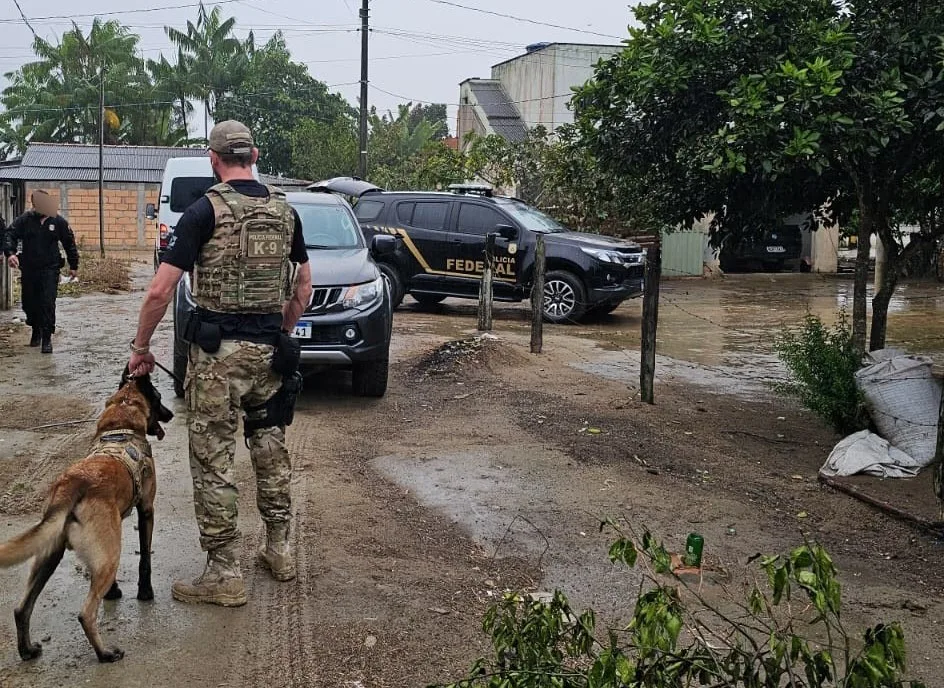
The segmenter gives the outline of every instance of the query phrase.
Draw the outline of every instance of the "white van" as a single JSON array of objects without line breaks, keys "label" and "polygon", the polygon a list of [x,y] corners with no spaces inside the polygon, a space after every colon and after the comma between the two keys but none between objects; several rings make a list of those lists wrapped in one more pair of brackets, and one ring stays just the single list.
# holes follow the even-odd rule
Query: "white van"
[{"label": "white van", "polygon": [[[179,157],[171,158],[167,161],[162,181],[158,207],[156,209],[149,203],[147,209],[147,218],[156,222],[154,257],[154,271],[158,268],[161,256],[166,248],[170,237],[183,213],[187,207],[197,200],[214,184],[215,180],[208,155],[197,157]],[[253,175],[258,180],[258,169],[253,165]]]}]

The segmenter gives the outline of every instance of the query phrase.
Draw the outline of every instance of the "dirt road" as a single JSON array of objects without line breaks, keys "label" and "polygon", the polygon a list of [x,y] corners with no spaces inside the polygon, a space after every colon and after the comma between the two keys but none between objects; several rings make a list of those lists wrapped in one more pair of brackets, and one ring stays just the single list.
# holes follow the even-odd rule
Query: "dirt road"
[{"label": "dirt road", "polygon": [[[156,448],[158,495],[154,551],[155,602],[134,601],[137,559],[133,520],[126,520],[120,580],[129,596],[104,606],[102,631],[128,653],[119,665],[97,665],[75,618],[88,584],[69,553],[37,606],[33,632],[45,644],[42,658],[26,665],[16,655],[12,615],[26,568],[0,571],[0,686],[296,686],[405,687],[456,678],[485,648],[480,617],[502,588],[563,589],[577,606],[592,605],[609,620],[629,613],[640,580],[606,562],[607,536],[597,533],[600,517],[624,515],[678,547],[692,529],[705,535],[709,561],[736,574],[751,554],[785,550],[809,535],[827,544],[842,572],[848,620],[858,625],[898,619],[906,626],[912,671],[932,685],[944,666],[940,653],[944,551],[940,544],[816,483],[816,471],[837,438],[809,415],[770,393],[765,383],[781,374],[767,352],[744,346],[742,330],[769,332],[773,318],[730,321],[720,347],[689,333],[720,315],[701,308],[689,285],[673,284],[666,291],[686,311],[667,312],[660,335],[665,352],[655,408],[639,403],[632,388],[639,304],[626,305],[610,320],[595,326],[548,329],[544,356],[529,356],[522,308],[499,306],[495,331],[500,339],[472,356],[429,356],[437,345],[472,332],[471,305],[450,301],[438,314],[403,308],[396,313],[393,380],[385,399],[367,402],[349,396],[344,375],[312,377],[288,434],[297,469],[294,485],[299,577],[293,583],[275,584],[252,560],[261,536],[247,453],[240,450],[241,514],[249,605],[233,610],[187,607],[170,599],[171,581],[200,574],[204,562],[194,525],[183,409],[165,375],[156,378],[178,417]],[[40,425],[94,417],[118,382],[141,293],[62,300],[57,354],[45,358],[14,341],[0,340],[0,358],[6,372],[0,384],[0,539],[34,523],[46,483],[90,444],[89,424],[32,430]],[[731,307],[743,306],[733,285],[706,288]],[[156,354],[170,360],[168,320],[156,337]]]}]

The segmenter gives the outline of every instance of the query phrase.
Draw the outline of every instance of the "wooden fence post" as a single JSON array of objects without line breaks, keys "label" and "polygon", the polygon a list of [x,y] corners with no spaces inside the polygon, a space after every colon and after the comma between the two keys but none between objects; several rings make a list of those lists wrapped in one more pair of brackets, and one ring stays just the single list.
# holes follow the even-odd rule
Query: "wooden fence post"
[{"label": "wooden fence post", "polygon": [[661,273],[661,243],[649,248],[645,269],[642,328],[640,383],[642,400],[649,404],[654,404],[654,385],[656,354],[656,340],[658,317],[659,289]]},{"label": "wooden fence post", "polygon": [[489,234],[486,239],[485,258],[485,265],[480,284],[478,311],[478,330],[487,332],[492,330],[493,320],[493,280],[492,265],[494,252],[495,234]]},{"label": "wooden fence post", "polygon": [[543,344],[543,321],[544,317],[543,310],[546,260],[546,248],[543,234],[537,233],[534,272],[531,301],[532,309],[532,319],[530,349],[531,353],[542,354]]},{"label": "wooden fence post", "polygon": [[12,270],[7,263],[6,259],[0,251],[0,310],[12,310],[13,306],[13,274]]},{"label": "wooden fence post", "polygon": [[941,403],[939,407],[939,417],[937,431],[936,449],[935,453],[933,471],[933,488],[940,504],[940,520],[944,521],[944,395],[942,395]]}]

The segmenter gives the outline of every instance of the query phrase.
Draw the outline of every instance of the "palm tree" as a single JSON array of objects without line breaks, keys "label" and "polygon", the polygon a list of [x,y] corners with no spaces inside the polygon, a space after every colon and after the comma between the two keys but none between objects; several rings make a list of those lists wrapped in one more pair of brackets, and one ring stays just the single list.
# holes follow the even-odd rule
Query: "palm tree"
[{"label": "palm tree", "polygon": [[247,42],[241,41],[233,35],[236,20],[233,16],[223,21],[219,6],[208,12],[202,2],[199,6],[196,24],[188,21],[185,32],[171,27],[165,27],[166,35],[178,46],[179,55],[185,59],[177,64],[185,64],[192,78],[191,84],[204,105],[205,135],[208,139],[209,120],[215,109],[216,102],[239,82],[246,69],[253,47],[252,34]]},{"label": "palm tree", "polygon": [[34,41],[33,50],[38,59],[7,75],[9,84],[0,98],[6,111],[0,124],[0,134],[5,152],[23,151],[29,141],[88,143],[98,141],[100,133],[100,89],[104,80],[105,102],[115,107],[105,123],[118,121],[118,126],[106,126],[107,142],[141,143],[149,137],[149,124],[154,122],[155,113],[140,104],[150,96],[152,82],[143,62],[137,55],[138,37],[116,21],[102,22],[96,19],[87,35],[76,25],[62,36],[61,42],[55,44],[38,37]]},{"label": "palm tree", "polygon": [[176,63],[172,63],[162,54],[158,60],[148,60],[147,67],[154,86],[155,101],[172,102],[173,123],[187,135],[189,115],[193,112],[193,106],[189,99],[197,95],[187,58],[179,48]]}]

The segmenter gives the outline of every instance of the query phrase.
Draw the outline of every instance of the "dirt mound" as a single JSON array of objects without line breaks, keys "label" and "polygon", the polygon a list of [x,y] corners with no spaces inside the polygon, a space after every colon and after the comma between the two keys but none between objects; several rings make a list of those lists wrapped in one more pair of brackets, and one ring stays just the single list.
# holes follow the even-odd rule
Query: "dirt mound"
[{"label": "dirt mound", "polygon": [[484,373],[491,373],[513,366],[522,365],[527,359],[507,342],[492,334],[486,333],[470,337],[446,342],[424,356],[413,367],[414,374],[425,379],[432,376],[443,378],[473,377]]}]

